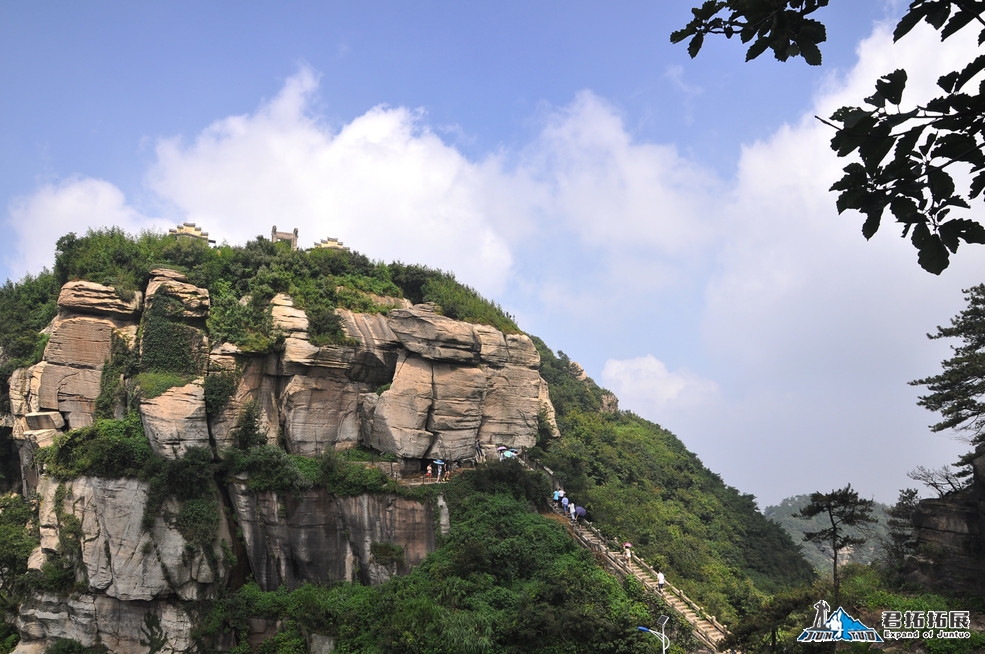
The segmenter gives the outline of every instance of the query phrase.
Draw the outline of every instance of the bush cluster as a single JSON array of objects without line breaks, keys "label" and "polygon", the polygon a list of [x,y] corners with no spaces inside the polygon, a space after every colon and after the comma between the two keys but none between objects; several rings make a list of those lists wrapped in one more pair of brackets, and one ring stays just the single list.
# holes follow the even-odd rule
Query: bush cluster
[{"label": "bush cluster", "polygon": [[132,410],[123,420],[101,419],[88,426],[57,435],[50,446],[39,449],[35,454],[35,462],[43,467],[44,471],[57,479],[66,480],[85,475],[111,478],[134,477],[146,479],[156,459],[149,442],[144,433],[140,415]]}]

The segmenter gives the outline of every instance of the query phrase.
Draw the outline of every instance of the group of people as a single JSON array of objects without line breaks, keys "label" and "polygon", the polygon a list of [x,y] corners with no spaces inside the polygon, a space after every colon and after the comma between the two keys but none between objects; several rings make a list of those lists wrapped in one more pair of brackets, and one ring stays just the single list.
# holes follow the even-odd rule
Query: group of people
[{"label": "group of people", "polygon": [[451,473],[451,464],[446,465],[438,463],[433,464],[429,463],[426,468],[425,475],[425,483],[430,483],[434,474],[436,468],[436,482],[447,481]]},{"label": "group of people", "polygon": [[[581,507],[577,507],[573,501],[568,497],[563,489],[559,488],[553,492],[553,500],[555,505],[560,507],[563,515],[569,516],[573,523],[577,523],[579,517],[585,515],[585,509]],[[658,593],[663,594],[666,581],[665,576],[662,571],[657,571]],[[628,565],[632,559],[631,543],[624,543],[624,554]]]},{"label": "group of people", "polygon": [[556,506],[560,507],[563,515],[570,517],[572,522],[576,523],[580,517],[584,516],[586,512],[583,507],[579,507],[568,497],[563,489],[556,489],[553,494],[553,500]]}]

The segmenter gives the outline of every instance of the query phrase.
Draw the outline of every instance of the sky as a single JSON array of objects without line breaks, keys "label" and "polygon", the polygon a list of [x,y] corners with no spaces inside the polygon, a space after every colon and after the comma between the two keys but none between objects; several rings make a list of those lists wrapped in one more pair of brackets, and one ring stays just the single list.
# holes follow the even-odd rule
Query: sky
[{"label": "sky", "polygon": [[240,244],[259,235],[299,228],[302,248],[331,236],[375,260],[419,263],[449,271],[515,316],[521,328],[568,355],[620,399],[620,406],[668,428],[730,485],[756,496],[762,508],[789,496],[851,485],[863,496],[892,504],[912,468],[949,465],[970,447],[954,437],[929,432],[937,417],[916,404],[920,391],[906,382],[937,373],[950,345],[925,337],[965,307],[962,290],[983,281],[983,249],[965,245],[942,276],[920,270],[915,251],[890,222],[867,243],[857,214],[838,215],[830,188],[846,163],[828,149],[831,130],[816,119],[870,95],[879,76],[905,66],[914,98],[929,92],[936,77],[978,46],[957,36],[942,45],[934,32],[918,29],[894,47],[891,35],[901,2],[838,2],[819,17],[829,26],[823,66],[775,62],[769,53],[746,64],[741,43],[711,39],[694,61],[668,35],[689,21],[689,2],[292,2],[0,2],[0,279],[18,280],[53,264],[55,240],[65,233],[116,225],[133,234],[194,222],[221,243]]}]

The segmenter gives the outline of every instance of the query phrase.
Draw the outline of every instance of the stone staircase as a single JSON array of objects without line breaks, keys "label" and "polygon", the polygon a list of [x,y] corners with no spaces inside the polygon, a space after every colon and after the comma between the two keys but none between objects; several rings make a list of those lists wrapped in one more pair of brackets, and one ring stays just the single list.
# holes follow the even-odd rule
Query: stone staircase
[{"label": "stone staircase", "polygon": [[[706,652],[719,652],[718,645],[730,634],[726,628],[680,590],[666,582],[662,594],[658,588],[656,571],[644,561],[634,555],[629,563],[622,551],[610,549],[610,544],[594,526],[583,519],[574,524],[561,512],[560,508],[551,504],[554,513],[563,517],[568,524],[571,535],[583,546],[595,553],[597,559],[611,572],[621,578],[631,575],[637,578],[648,591],[658,594],[664,602],[693,628],[693,634],[702,647],[699,651]],[[521,459],[522,464],[531,469],[537,469],[551,476],[551,471],[529,463]],[[742,654],[737,650],[729,650],[734,654]]]},{"label": "stone staircase", "polygon": [[[728,630],[712,616],[707,615],[705,611],[679,589],[666,582],[663,593],[659,593],[656,571],[639,558],[634,556],[632,562],[627,562],[622,551],[613,551],[603,536],[589,523],[582,520],[577,524],[572,524],[569,519],[570,534],[583,546],[595,553],[597,558],[609,571],[622,578],[628,575],[636,577],[649,592],[660,594],[661,599],[681,617],[692,626],[694,635],[706,652],[717,652],[719,643],[728,635]],[[561,515],[560,509],[554,508],[555,513]]]}]

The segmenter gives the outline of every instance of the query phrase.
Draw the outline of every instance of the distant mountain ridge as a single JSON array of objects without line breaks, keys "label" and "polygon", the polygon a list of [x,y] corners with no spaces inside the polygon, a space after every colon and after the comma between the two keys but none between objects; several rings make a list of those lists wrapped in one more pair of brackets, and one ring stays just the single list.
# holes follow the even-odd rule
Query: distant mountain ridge
[{"label": "distant mountain ridge", "polygon": [[[808,531],[817,531],[828,526],[823,515],[818,515],[808,521],[793,516],[810,503],[810,493],[784,498],[779,504],[766,507],[763,512],[766,517],[780,525],[800,547],[805,557],[816,570],[823,574],[830,574],[832,562],[830,554],[824,547],[804,540],[804,533]],[[880,540],[888,535],[888,505],[876,502],[874,506],[873,515],[877,521],[863,532],[854,527],[849,529],[850,534],[866,537],[866,543],[842,555],[840,562],[856,562],[869,565],[876,558]]]}]

